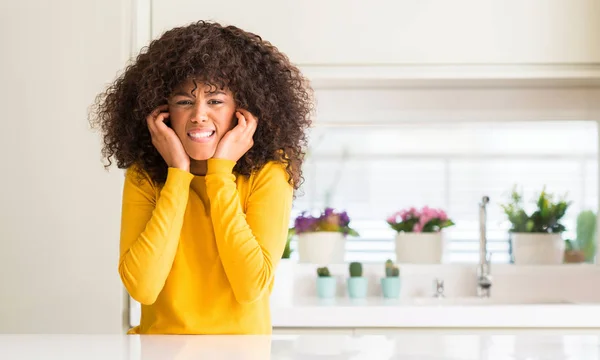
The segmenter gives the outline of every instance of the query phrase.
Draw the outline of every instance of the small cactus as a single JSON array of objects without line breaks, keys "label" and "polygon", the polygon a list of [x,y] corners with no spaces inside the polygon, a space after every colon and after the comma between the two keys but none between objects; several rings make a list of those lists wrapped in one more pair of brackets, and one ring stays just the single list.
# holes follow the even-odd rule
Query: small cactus
[{"label": "small cactus", "polygon": [[350,262],[349,268],[350,276],[353,277],[361,277],[363,273],[362,264],[358,262],[352,262],[351,264]]},{"label": "small cactus", "polygon": [[392,260],[388,259],[385,264],[385,269],[386,277],[399,277],[399,268],[393,264]]},{"label": "small cactus", "polygon": [[596,251],[596,225],[597,219],[595,213],[589,210],[587,211],[583,211],[577,216],[576,236],[577,234],[576,242],[578,246],[585,254],[585,258],[586,262],[593,262]]},{"label": "small cactus", "polygon": [[326,267],[321,267],[317,268],[317,273],[319,277],[330,277],[331,275],[328,268]]}]

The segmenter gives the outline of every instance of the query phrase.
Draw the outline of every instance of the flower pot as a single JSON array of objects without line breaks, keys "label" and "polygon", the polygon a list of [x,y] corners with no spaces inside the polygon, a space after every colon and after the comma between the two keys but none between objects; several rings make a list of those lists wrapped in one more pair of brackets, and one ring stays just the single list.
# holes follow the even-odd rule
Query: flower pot
[{"label": "flower pot", "polygon": [[392,298],[394,299],[399,298],[400,290],[400,277],[385,277],[381,279],[381,284],[383,296],[385,298]]},{"label": "flower pot", "polygon": [[512,248],[515,265],[543,265],[562,264],[565,251],[565,244],[562,238],[561,234],[551,233],[512,233]]},{"label": "flower pot", "polygon": [[274,283],[270,298],[271,305],[280,306],[291,306],[293,301],[294,277],[294,269],[295,261],[288,259],[281,259],[275,271]]},{"label": "flower pot", "polygon": [[442,262],[443,248],[443,232],[425,233],[399,232],[396,236],[395,242],[396,262],[407,264],[438,264]]},{"label": "flower pot", "polygon": [[299,262],[323,265],[344,263],[345,249],[345,237],[343,233],[337,232],[311,232],[307,233],[302,233],[297,235],[297,246],[299,257]]},{"label": "flower pot", "polygon": [[317,277],[316,283],[317,287],[317,295],[319,298],[328,299],[335,298],[337,287],[337,283],[335,277]]},{"label": "flower pot", "polygon": [[349,297],[353,299],[362,299],[366,298],[367,294],[368,286],[368,282],[366,277],[351,277],[347,279],[347,285]]},{"label": "flower pot", "polygon": [[564,258],[564,263],[582,263],[586,260],[584,252],[579,250],[567,250],[569,251],[565,251]]}]

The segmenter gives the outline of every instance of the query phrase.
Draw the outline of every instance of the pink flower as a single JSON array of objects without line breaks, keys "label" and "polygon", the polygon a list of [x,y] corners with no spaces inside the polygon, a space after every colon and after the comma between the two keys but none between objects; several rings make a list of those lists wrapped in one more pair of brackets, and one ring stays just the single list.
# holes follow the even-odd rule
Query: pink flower
[{"label": "pink flower", "polygon": [[441,221],[445,221],[448,220],[448,216],[447,215],[443,210],[439,210],[438,216]]},{"label": "pink flower", "polygon": [[388,217],[387,222],[389,223],[393,223],[393,224],[397,223],[398,215],[399,217],[399,212],[396,212]]},{"label": "pink flower", "polygon": [[417,233],[422,231],[422,224],[421,226],[420,222],[418,222],[414,224],[413,228],[413,232],[417,232]]},{"label": "pink flower", "polygon": [[427,217],[426,215],[421,216],[418,223],[420,228],[423,229],[427,223],[433,219],[428,213]]},{"label": "pink flower", "polygon": [[428,218],[431,218],[435,216],[436,212],[435,210],[428,207],[429,206],[424,206],[421,211],[421,215]]},{"label": "pink flower", "polygon": [[403,222],[404,221],[405,221],[410,217],[410,213],[408,212],[409,211],[403,210],[398,213],[399,215]]}]

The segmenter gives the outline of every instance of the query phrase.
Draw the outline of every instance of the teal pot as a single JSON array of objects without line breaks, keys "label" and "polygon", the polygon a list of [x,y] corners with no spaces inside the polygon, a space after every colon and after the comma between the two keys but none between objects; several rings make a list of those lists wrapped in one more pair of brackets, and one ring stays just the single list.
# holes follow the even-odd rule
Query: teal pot
[{"label": "teal pot", "polygon": [[401,286],[399,277],[385,277],[381,279],[382,291],[384,298],[391,298],[395,299],[399,298],[400,290]]},{"label": "teal pot", "polygon": [[357,299],[362,299],[366,298],[367,294],[368,286],[368,282],[366,277],[351,277],[347,279],[348,294],[350,298]]},{"label": "teal pot", "polygon": [[336,293],[336,288],[337,286],[335,277],[317,277],[317,283],[316,281],[317,289],[317,295],[319,298],[330,299],[335,297]]}]

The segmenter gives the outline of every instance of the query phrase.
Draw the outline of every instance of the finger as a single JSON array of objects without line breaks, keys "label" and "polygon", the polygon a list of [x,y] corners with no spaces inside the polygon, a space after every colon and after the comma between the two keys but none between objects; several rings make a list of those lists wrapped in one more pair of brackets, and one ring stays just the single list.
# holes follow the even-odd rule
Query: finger
[{"label": "finger", "polygon": [[247,122],[246,118],[241,111],[235,112],[238,119],[238,125],[242,128],[246,128],[247,124]]},{"label": "finger", "polygon": [[255,117],[250,114],[250,116],[248,117],[246,117],[246,123],[247,125],[244,131],[248,136],[252,136],[254,133],[257,127],[257,121]]},{"label": "finger", "polygon": [[167,104],[158,107],[153,110],[146,118],[149,129],[154,132],[156,129],[154,125],[154,120],[160,115],[161,111],[169,109]]},{"label": "finger", "polygon": [[251,130],[254,131],[256,128],[258,120],[256,118],[252,113],[245,109],[239,109],[239,110],[244,116],[246,120],[247,125],[251,127],[251,128],[247,130]]},{"label": "finger", "polygon": [[161,112],[154,120],[157,127],[165,126],[167,125],[163,123],[167,120],[166,119],[171,115],[167,112]]},{"label": "finger", "polygon": [[252,114],[248,119],[248,127],[250,132],[254,133],[257,127],[258,121]]}]

